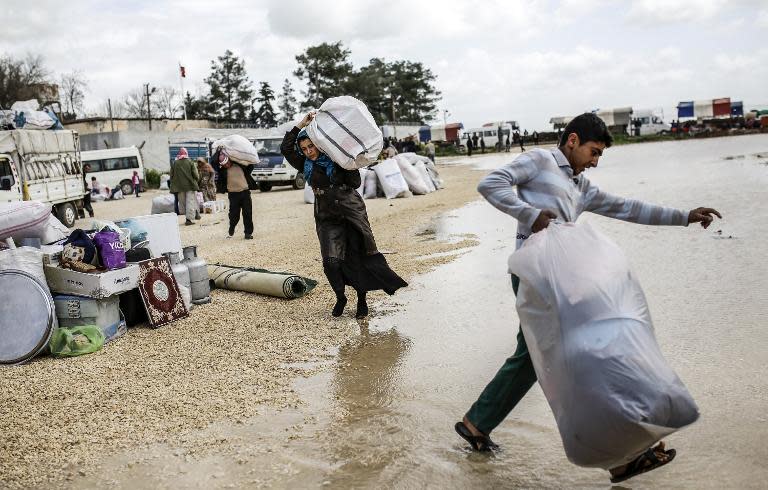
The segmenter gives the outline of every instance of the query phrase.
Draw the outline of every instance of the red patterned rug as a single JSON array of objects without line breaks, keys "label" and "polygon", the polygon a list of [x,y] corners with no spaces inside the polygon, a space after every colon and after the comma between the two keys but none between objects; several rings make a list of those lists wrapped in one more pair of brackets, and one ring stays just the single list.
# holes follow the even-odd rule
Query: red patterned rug
[{"label": "red patterned rug", "polygon": [[139,262],[139,290],[148,315],[150,327],[158,327],[188,316],[188,312],[185,306],[177,283],[173,275],[170,263],[167,257],[161,257]]}]

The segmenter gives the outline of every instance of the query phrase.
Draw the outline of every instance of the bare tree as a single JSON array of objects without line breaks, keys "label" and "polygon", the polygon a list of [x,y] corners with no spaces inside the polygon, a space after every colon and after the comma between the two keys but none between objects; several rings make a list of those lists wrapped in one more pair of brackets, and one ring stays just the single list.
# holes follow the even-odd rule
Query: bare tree
[{"label": "bare tree", "polygon": [[182,109],[180,93],[174,88],[170,86],[164,86],[158,88],[151,97],[153,113],[154,116],[165,118],[173,118],[178,117]]},{"label": "bare tree", "polygon": [[77,114],[84,112],[83,101],[84,103],[85,93],[88,89],[88,83],[81,71],[77,70],[62,75],[60,82],[61,97],[63,102],[63,120],[72,120],[77,118]]},{"label": "bare tree", "polygon": [[147,118],[147,101],[144,90],[140,87],[129,92],[125,95],[121,101],[125,108],[125,113],[127,117],[142,118]]},{"label": "bare tree", "polygon": [[9,55],[0,56],[0,107],[8,108],[16,101],[35,98],[39,99],[44,98],[40,92],[45,89],[44,85],[49,84],[49,71],[45,68],[42,56],[29,54],[24,60],[14,59]]},{"label": "bare tree", "polygon": [[111,106],[111,113],[113,118],[120,118],[127,117],[127,109],[125,103],[121,100],[113,100],[109,101],[109,102],[105,100],[98,106],[97,111],[97,115],[105,117],[109,117],[110,113],[110,104]]}]

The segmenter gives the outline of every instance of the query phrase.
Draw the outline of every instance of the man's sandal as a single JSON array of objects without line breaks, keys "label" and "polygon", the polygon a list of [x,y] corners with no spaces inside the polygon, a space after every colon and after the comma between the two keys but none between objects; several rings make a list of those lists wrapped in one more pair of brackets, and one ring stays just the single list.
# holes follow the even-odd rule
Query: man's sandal
[{"label": "man's sandal", "polygon": [[[646,472],[656,469],[669,463],[675,458],[676,454],[675,449],[665,450],[662,442],[655,448],[651,448],[629,463],[623,473],[619,475],[610,477],[611,483],[618,483],[626,480]],[[665,459],[659,459],[660,454]]]},{"label": "man's sandal", "polygon": [[483,434],[477,436],[473,435],[464,423],[460,421],[456,423],[454,427],[458,435],[467,441],[475,451],[485,452],[499,449],[499,446],[494,443],[487,435]]}]

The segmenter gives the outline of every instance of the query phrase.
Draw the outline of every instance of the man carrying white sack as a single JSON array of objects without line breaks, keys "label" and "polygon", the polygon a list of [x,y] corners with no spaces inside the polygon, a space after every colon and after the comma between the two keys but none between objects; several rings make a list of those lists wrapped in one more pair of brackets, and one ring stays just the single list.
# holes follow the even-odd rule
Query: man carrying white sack
[{"label": "man carrying white sack", "polygon": [[[516,249],[532,234],[547,228],[551,220],[556,219],[574,223],[582,212],[588,211],[605,216],[641,224],[686,226],[697,221],[706,229],[716,216],[721,217],[720,213],[711,208],[697,208],[690,211],[684,211],[611,195],[600,190],[582,174],[585,169],[596,166],[605,149],[611,146],[612,138],[603,121],[594,114],[586,113],[573,119],[565,128],[558,148],[550,150],[537,149],[521,154],[511,163],[490,173],[478,184],[478,190],[494,207],[518,220]],[[515,352],[504,364],[460,422],[455,425],[456,432],[471,444],[472,448],[481,452],[498,448],[488,436],[501,423],[538,379],[521,329],[517,337],[518,344]],[[663,442],[628,463],[611,469],[611,481],[619,482],[669,463],[675,455],[675,450],[665,450]],[[512,284],[516,295],[520,279],[512,274]]]}]

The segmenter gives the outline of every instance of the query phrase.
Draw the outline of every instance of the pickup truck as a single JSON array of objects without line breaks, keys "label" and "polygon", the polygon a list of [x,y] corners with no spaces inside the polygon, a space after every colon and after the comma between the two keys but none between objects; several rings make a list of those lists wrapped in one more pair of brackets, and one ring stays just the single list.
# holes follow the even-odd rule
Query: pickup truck
[{"label": "pickup truck", "polygon": [[7,202],[32,200],[49,203],[53,214],[67,227],[73,227],[77,218],[83,216],[83,198],[87,191],[83,176],[78,133],[71,130],[19,130],[0,131],[0,202]]},{"label": "pickup truck", "polygon": [[280,145],[282,141],[282,137],[276,137],[272,138],[257,138],[254,143],[256,146],[260,158],[261,164],[255,167],[251,174],[258,187],[261,192],[267,192],[271,190],[273,186],[291,186],[295,189],[303,189],[305,184],[303,173],[299,172],[288,163],[280,152]]}]

